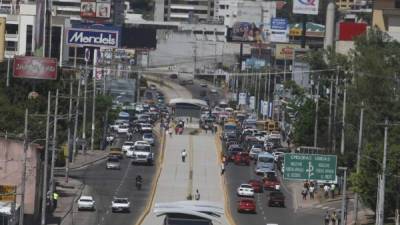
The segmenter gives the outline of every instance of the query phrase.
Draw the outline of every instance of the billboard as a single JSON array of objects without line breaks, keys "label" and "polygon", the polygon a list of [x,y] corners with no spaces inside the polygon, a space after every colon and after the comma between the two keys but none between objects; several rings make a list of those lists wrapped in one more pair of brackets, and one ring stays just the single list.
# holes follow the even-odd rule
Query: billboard
[{"label": "billboard", "polygon": [[81,7],[80,16],[83,17],[95,17],[96,15],[96,2],[81,2]]},{"label": "billboard", "polygon": [[317,15],[318,15],[319,1],[320,0],[293,0],[293,13],[296,14]]},{"label": "billboard", "polygon": [[264,43],[268,43],[269,41],[267,35],[267,28],[266,24],[262,23],[257,25],[255,23],[243,22],[236,22],[233,26],[230,33],[230,37],[231,41],[236,42],[249,42]]},{"label": "billboard", "polygon": [[98,2],[96,6],[96,17],[99,18],[110,18],[111,14],[111,4],[109,3],[100,3]]},{"label": "billboard", "polygon": [[66,34],[66,44],[70,46],[85,46],[102,47],[117,48],[119,45],[119,30],[106,30],[88,29],[72,28],[68,28]]},{"label": "billboard", "polygon": [[245,61],[246,70],[247,69],[260,69],[266,66],[266,60],[264,59],[257,58],[251,57],[253,58],[247,58]]},{"label": "billboard", "polygon": [[19,78],[42,79],[49,79],[53,80],[57,79],[57,60],[54,58],[30,57],[31,56],[14,56],[13,75],[14,78]]},{"label": "billboard", "polygon": [[148,28],[132,27],[124,26],[122,29],[121,41],[121,45],[123,48],[148,49],[155,49],[157,45],[156,33],[156,29],[152,28]]},{"label": "billboard", "polygon": [[366,33],[367,28],[367,24],[365,23],[344,22],[343,22],[339,23],[339,40],[342,41],[353,41],[354,38],[358,36]]},{"label": "billboard", "polygon": [[292,60],[293,58],[293,53],[295,49],[299,49],[302,47],[298,44],[276,44],[275,53],[275,59],[282,60]]},{"label": "billboard", "polygon": [[309,49],[295,49],[293,53],[292,75],[292,79],[301,87],[305,88],[309,88],[310,86],[310,64],[307,62],[306,57],[308,50]]},{"label": "billboard", "polygon": [[272,18],[271,22],[270,41],[273,42],[278,42],[282,43],[289,42],[289,31],[288,20],[285,18]]}]

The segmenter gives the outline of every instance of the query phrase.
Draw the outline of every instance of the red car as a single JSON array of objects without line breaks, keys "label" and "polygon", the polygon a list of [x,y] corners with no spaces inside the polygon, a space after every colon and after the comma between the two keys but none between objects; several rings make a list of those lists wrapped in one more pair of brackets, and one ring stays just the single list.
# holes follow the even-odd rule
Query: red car
[{"label": "red car", "polygon": [[244,212],[256,213],[256,204],[254,200],[252,199],[240,199],[238,202],[238,208],[237,210],[239,213]]},{"label": "red car", "polygon": [[264,185],[264,189],[267,190],[276,190],[277,185],[281,186],[280,185],[280,182],[276,176],[269,176],[271,177],[266,177],[263,179]]},{"label": "red car", "polygon": [[249,166],[250,164],[250,157],[248,152],[238,152],[238,153],[234,155],[234,162],[236,165],[240,165],[245,164],[243,165]]},{"label": "red car", "polygon": [[247,183],[251,185],[253,188],[255,193],[259,193],[263,192],[263,187],[262,182],[263,181],[259,180],[253,179],[255,180],[249,180]]}]

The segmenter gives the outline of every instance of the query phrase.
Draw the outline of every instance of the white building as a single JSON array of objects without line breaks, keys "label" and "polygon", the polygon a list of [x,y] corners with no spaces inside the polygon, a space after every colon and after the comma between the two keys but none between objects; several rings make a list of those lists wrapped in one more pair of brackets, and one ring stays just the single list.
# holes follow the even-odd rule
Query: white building
[{"label": "white building", "polygon": [[215,18],[224,21],[224,25],[232,27],[235,22],[265,23],[269,24],[271,19],[276,16],[276,1],[269,2],[261,1],[255,1],[233,0],[216,0],[215,14]]}]

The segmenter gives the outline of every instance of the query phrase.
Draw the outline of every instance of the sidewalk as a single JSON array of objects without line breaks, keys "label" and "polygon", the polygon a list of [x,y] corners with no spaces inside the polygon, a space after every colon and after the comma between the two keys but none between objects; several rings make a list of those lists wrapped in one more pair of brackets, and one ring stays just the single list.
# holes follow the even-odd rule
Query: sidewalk
[{"label": "sidewalk", "polygon": [[[163,224],[163,217],[157,217],[153,212],[154,205],[157,203],[164,203],[187,200],[187,197],[194,194],[198,188],[202,201],[211,201],[223,206],[225,201],[223,191],[221,185],[221,179],[214,135],[202,133],[196,136],[188,135],[186,131],[184,135],[175,135],[166,138],[165,154],[161,172],[158,182],[151,210],[142,223],[144,225],[159,225]],[[182,149],[186,149],[188,155],[184,163],[181,159],[181,153]],[[227,218],[224,216],[220,219],[223,225],[228,225]]]},{"label": "sidewalk", "polygon": [[[73,205],[85,190],[86,187],[78,180],[70,178],[66,181],[64,176],[55,176],[56,190],[59,195],[58,204],[57,202],[57,207],[51,214],[48,210],[47,219],[47,224],[70,224],[72,216],[70,215],[72,211]],[[84,154],[79,152],[75,158],[75,161],[69,165],[70,170],[82,169],[107,157],[108,151],[94,150],[96,151],[88,151]],[[65,172],[65,167],[58,167],[54,169],[58,172]]]}]

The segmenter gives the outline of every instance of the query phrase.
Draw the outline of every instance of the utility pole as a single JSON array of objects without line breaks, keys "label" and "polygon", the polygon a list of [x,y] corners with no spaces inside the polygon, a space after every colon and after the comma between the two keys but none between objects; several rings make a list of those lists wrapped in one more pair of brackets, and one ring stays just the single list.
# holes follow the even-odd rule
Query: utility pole
[{"label": "utility pole", "polygon": [[383,225],[384,219],[384,215],[385,189],[385,179],[386,171],[387,151],[387,144],[388,128],[389,124],[387,118],[385,119],[384,138],[384,146],[383,153],[382,168],[381,183],[379,191],[379,206],[378,204],[379,209],[378,213],[377,218],[379,217],[379,224],[377,225]]},{"label": "utility pole", "polygon": [[139,103],[140,101],[140,85],[141,75],[139,69],[137,72],[137,89],[136,98],[136,102]]},{"label": "utility pole", "polygon": [[344,155],[345,147],[345,123],[346,105],[346,99],[347,93],[346,95],[347,90],[346,85],[346,79],[344,79],[344,92],[343,101],[343,105],[342,110],[343,108],[342,114],[342,118],[341,135],[341,147],[340,152],[341,150],[341,155]]},{"label": "utility pole", "polygon": [[333,86],[333,77],[331,77],[330,83],[329,96],[330,94],[329,101],[329,110],[328,127],[328,146],[332,147],[331,146],[332,136],[332,108]]},{"label": "utility pole", "polygon": [[47,192],[47,183],[48,163],[48,155],[49,135],[49,129],[50,123],[49,125],[50,119],[51,97],[51,93],[49,90],[48,95],[47,111],[46,122],[46,136],[45,147],[44,166],[44,174],[43,178],[42,195],[42,203],[41,207],[42,207],[41,221],[41,225],[46,225],[46,212]]},{"label": "utility pole", "polygon": [[76,103],[75,116],[74,126],[73,143],[73,150],[72,161],[74,161],[76,152],[77,150],[77,145],[76,141],[77,137],[77,132],[79,116],[79,106],[80,98],[81,82],[79,78],[78,83],[78,90]]},{"label": "utility pole", "polygon": [[193,48],[194,65],[193,76],[197,75],[196,74],[197,64],[197,44],[195,41]]},{"label": "utility pole", "polygon": [[27,165],[26,164],[27,160],[28,140],[28,109],[26,109],[25,112],[24,132],[24,138],[23,149],[24,153],[23,158],[24,156],[23,161],[21,185],[21,201],[20,205],[19,224],[22,225],[23,225],[24,221],[24,215],[25,197],[26,177],[26,169]]},{"label": "utility pole", "polygon": [[343,225],[347,224],[346,223],[346,201],[347,181],[347,167],[338,167],[339,170],[343,170],[344,172],[342,192],[342,197],[341,214],[341,220]]},{"label": "utility pole", "polygon": [[70,83],[70,88],[69,101],[68,120],[68,127],[67,136],[68,134],[67,141],[67,150],[66,165],[65,170],[66,168],[65,175],[65,179],[66,183],[68,183],[69,173],[69,166],[71,150],[71,131],[72,113],[72,103],[73,85],[73,80],[71,80]]},{"label": "utility pole", "polygon": [[[357,160],[356,169],[357,175],[360,171],[360,162],[361,158],[362,142],[363,123],[364,111],[364,103],[363,101],[361,105],[360,118],[359,135],[358,139],[357,154]],[[357,224],[358,214],[358,212],[359,196],[357,192],[355,193],[354,212],[355,212],[354,217],[354,223]]]},{"label": "utility pole", "polygon": [[334,104],[333,121],[333,131],[332,148],[335,153],[336,151],[336,127],[337,127],[336,123],[337,111],[338,93],[339,75],[339,70],[337,70],[335,85],[335,95]]},{"label": "utility pole", "polygon": [[92,109],[92,117],[91,134],[91,146],[90,148],[93,152],[94,148],[94,141],[95,125],[95,121],[96,103],[95,105],[96,97],[96,76],[93,76],[93,92]]},{"label": "utility pole", "polygon": [[50,180],[50,196],[52,196],[54,189],[54,172],[55,160],[56,142],[57,128],[57,124],[58,118],[57,120],[58,112],[58,103],[59,91],[57,88],[56,92],[56,96],[54,114],[54,122],[53,129],[52,148],[52,157],[51,161]]},{"label": "utility pole", "polygon": [[268,106],[268,110],[267,114],[268,116],[266,117],[270,118],[270,110],[271,112],[270,108],[270,104],[271,106],[270,101],[270,87],[271,73],[270,74],[271,70],[269,70],[268,79],[267,95]]},{"label": "utility pole", "polygon": [[85,155],[86,153],[86,133],[86,120],[87,102],[87,81],[88,83],[87,74],[87,61],[86,64],[85,70],[84,83],[84,97],[83,114],[82,132],[82,140],[83,138],[82,146],[82,150]]},{"label": "utility pole", "polygon": [[318,121],[319,105],[319,77],[316,78],[318,79],[317,81],[315,101],[316,101],[315,115],[314,130],[314,147],[317,147],[318,131]]},{"label": "utility pole", "polygon": [[10,58],[7,58],[7,72],[6,83],[6,87],[9,87],[10,73]]}]

